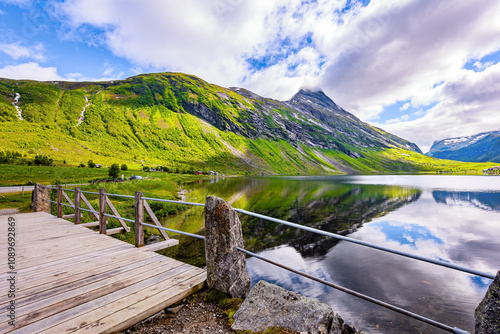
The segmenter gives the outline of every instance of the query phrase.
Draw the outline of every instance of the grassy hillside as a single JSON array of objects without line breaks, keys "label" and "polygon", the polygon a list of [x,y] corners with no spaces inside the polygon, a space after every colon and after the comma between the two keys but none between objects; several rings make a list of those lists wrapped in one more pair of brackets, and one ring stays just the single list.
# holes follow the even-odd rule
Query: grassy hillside
[{"label": "grassy hillside", "polygon": [[[48,155],[60,164],[65,161],[67,166],[74,166],[91,160],[105,166],[114,163],[126,163],[129,167],[139,169],[142,165],[153,166],[159,165],[186,170],[192,168],[203,171],[216,170],[222,173],[281,174],[321,174],[347,172],[365,173],[432,172],[439,170],[485,169],[491,165],[463,164],[430,158],[396,145],[383,147],[360,147],[340,141],[346,134],[328,134],[320,127],[306,122],[303,116],[292,115],[291,111],[270,100],[245,97],[232,90],[209,84],[195,77],[182,74],[152,74],[134,77],[123,81],[95,83],[44,83],[28,81],[0,80],[0,150],[14,150],[31,159],[38,153]],[[280,121],[281,117],[291,119],[302,127],[306,141],[287,139],[288,132]],[[330,143],[338,149],[325,149],[311,143],[310,139]],[[18,106],[22,111],[23,120],[19,119],[14,105],[16,94],[20,95]],[[265,124],[258,125],[253,121],[258,113],[265,116]],[[270,104],[277,107],[274,111],[265,110]],[[85,107],[84,118],[79,120]]]}]

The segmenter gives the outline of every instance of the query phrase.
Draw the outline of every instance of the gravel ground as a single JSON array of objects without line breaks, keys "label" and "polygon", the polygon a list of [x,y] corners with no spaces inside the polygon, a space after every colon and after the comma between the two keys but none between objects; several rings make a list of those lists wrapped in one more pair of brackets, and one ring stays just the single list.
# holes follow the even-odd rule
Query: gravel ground
[{"label": "gravel ground", "polygon": [[[165,310],[127,329],[119,334],[208,334],[250,333],[248,332],[233,331],[230,327],[230,321],[227,314],[233,314],[241,303],[241,300],[230,299],[212,290],[204,290],[187,298]],[[273,328],[263,334],[299,334],[296,332],[279,328]]]},{"label": "gravel ground", "polygon": [[137,324],[121,333],[126,334],[164,333],[175,334],[220,334],[235,333],[230,327],[228,318],[225,312],[217,305],[215,301],[205,301],[207,293],[203,292],[187,298],[167,309]]}]

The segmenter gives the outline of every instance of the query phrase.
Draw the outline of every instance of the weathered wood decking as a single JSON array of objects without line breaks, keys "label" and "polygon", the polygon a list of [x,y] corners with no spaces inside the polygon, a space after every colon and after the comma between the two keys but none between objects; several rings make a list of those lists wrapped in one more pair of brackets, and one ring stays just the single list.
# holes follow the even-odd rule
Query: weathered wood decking
[{"label": "weathered wood decking", "polygon": [[[16,327],[9,326],[6,308],[10,300],[7,296],[7,289],[2,288],[0,299],[0,333],[106,333],[120,331],[178,301],[203,287],[206,279],[206,271],[160,255],[146,249],[140,248],[45,213],[38,212],[14,215],[16,222]],[[7,216],[0,216],[0,225],[4,230],[0,232],[0,240],[4,260],[0,263],[2,287],[7,287]]]}]

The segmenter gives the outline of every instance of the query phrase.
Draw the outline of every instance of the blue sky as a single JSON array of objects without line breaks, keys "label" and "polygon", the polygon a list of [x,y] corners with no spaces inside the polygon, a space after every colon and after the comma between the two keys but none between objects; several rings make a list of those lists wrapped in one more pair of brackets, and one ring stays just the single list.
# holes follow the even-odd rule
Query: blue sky
[{"label": "blue sky", "polygon": [[178,71],[196,75],[209,82],[225,86],[241,86],[264,96],[282,100],[289,99],[302,86],[319,87],[338,104],[363,120],[416,143],[426,152],[434,140],[500,129],[500,64],[500,2],[493,0],[455,0],[452,6],[449,1],[387,0],[254,0],[198,0],[172,1],[146,0],[139,2],[128,0],[72,0],[64,1],[0,0],[0,77],[46,80],[116,80],[147,72]]}]

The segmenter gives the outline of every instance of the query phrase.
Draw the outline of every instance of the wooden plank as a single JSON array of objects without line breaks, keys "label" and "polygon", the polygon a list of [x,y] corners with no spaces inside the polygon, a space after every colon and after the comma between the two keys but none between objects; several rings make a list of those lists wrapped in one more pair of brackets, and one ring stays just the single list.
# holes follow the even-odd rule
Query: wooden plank
[{"label": "wooden plank", "polygon": [[[158,288],[158,284],[163,281],[170,285],[180,273],[194,269],[189,265],[184,264],[179,267],[150,278],[100,297],[66,310],[58,312],[44,318],[39,317],[40,321],[26,321],[22,323],[16,321],[18,328],[12,333],[24,333],[29,334],[49,328],[61,323],[67,322],[73,327],[81,326],[80,320],[75,324],[68,321],[78,316],[86,315],[84,319],[90,319],[97,314],[102,314],[102,307],[113,302],[138,292],[141,294],[152,289],[154,293]],[[132,302],[137,302],[137,295],[133,295]],[[127,306],[126,302],[130,300],[124,300],[125,307]],[[93,314],[85,314],[93,310]],[[2,324],[0,324],[0,333],[2,330]]]},{"label": "wooden plank", "polygon": [[[41,256],[35,260],[29,262],[31,263],[26,263],[26,261],[18,261],[19,263],[16,269],[23,269],[27,267],[32,267],[37,268],[45,266],[49,266],[55,263],[64,262],[68,260],[67,255],[59,255],[48,259]],[[120,245],[111,245],[107,244],[101,246],[90,249],[78,249],[78,255],[84,257],[91,257],[95,254],[101,252],[108,254],[114,251],[126,248],[130,249],[128,244]]]},{"label": "wooden plank", "polygon": [[[115,216],[120,217],[121,217],[119,213],[114,206],[109,198],[109,197],[106,196],[106,202]],[[125,230],[126,232],[130,232],[130,227],[128,227],[124,220],[117,218],[117,219]]]},{"label": "wooden plank", "polygon": [[[72,307],[72,305],[83,303],[93,298],[97,298],[110,292],[115,291],[144,279],[174,268],[183,264],[182,263],[165,257],[161,258],[151,258],[143,264],[130,266],[134,271],[124,269],[122,270],[116,270],[115,275],[108,272],[92,279],[85,283],[76,281],[71,284],[62,285],[46,291],[35,294],[25,298],[18,304],[21,306],[16,308],[16,321],[22,319],[36,310],[40,310],[45,308],[50,309],[43,312],[45,316],[56,308],[65,309]],[[7,311],[0,310],[0,317],[7,313]]]},{"label": "wooden plank", "polygon": [[[16,296],[17,300],[21,300],[26,297],[57,287],[72,283],[73,282],[79,282],[76,284],[83,284],[88,279],[94,279],[105,273],[110,273],[114,274],[125,268],[132,269],[132,266],[143,265],[151,259],[158,260],[152,253],[142,252],[135,252],[128,257],[109,261],[105,261],[86,263],[80,263],[50,272],[48,275],[43,273],[35,273],[35,275],[22,275],[23,279],[23,287],[21,290],[18,286]],[[0,296],[0,308],[9,301],[7,294]]]},{"label": "wooden plank", "polygon": [[170,247],[174,246],[179,244],[179,241],[176,239],[171,239],[161,242],[159,242],[147,245],[145,245],[142,249],[150,251],[156,251]]},{"label": "wooden plank", "polygon": [[109,229],[106,231],[106,235],[111,235],[119,233],[124,233],[126,232],[124,228],[122,227],[118,227],[120,228]]},{"label": "wooden plank", "polygon": [[[97,212],[90,203],[85,196],[84,193],[81,193],[81,200],[87,205],[88,209],[92,210]],[[90,214],[94,216],[95,219],[99,220],[99,215],[96,213],[94,212],[90,213]]]},{"label": "wooden plank", "polygon": [[94,222],[84,223],[79,224],[79,226],[90,227],[100,226],[99,225],[99,221]]},{"label": "wooden plank", "polygon": [[64,197],[73,208],[75,208],[75,206],[73,202],[70,198],[63,189],[62,191],[62,194]]},{"label": "wooden plank", "polygon": [[203,274],[192,277],[177,285],[161,292],[150,298],[137,303],[101,319],[88,324],[81,329],[70,333],[94,333],[97,331],[100,333],[114,333],[126,329],[131,326],[144,319],[179,301],[193,293],[202,289],[205,283],[206,276]]},{"label": "wooden plank", "polygon": [[23,282],[34,286],[41,281],[40,277],[47,278],[55,277],[56,279],[72,272],[72,268],[77,267],[77,271],[89,270],[94,267],[106,266],[109,268],[110,263],[119,263],[120,259],[125,259],[132,258],[139,255],[149,255],[148,253],[140,252],[136,252],[130,255],[130,248],[127,248],[116,251],[109,255],[101,253],[95,255],[90,258],[79,257],[75,257],[58,264],[54,264],[33,270],[33,266],[26,269],[19,270],[18,272],[23,278]]},{"label": "wooden plank", "polygon": [[[97,300],[96,302],[100,305],[98,308],[93,308],[85,313],[85,308],[82,307],[81,313],[63,323],[56,325],[43,333],[58,333],[71,332],[77,330],[86,328],[89,322],[83,322],[87,319],[103,318],[105,316],[127,307],[129,307],[143,300],[147,300],[152,296],[175,285],[175,282],[182,283],[183,281],[178,272],[177,276],[172,276],[160,281],[153,285],[143,284],[142,289],[136,289],[140,286],[138,285],[131,287],[130,292],[121,298],[116,298],[116,297],[106,301]],[[191,267],[189,272],[185,271],[180,274],[182,274],[189,278],[200,273],[196,271],[195,267]],[[40,322],[38,325],[43,328],[44,323]],[[62,315],[69,318],[71,315]],[[199,275],[207,275],[203,273]]]},{"label": "wooden plank", "polygon": [[[156,225],[160,227],[163,227],[159,221],[151,208],[146,200],[143,200],[145,210],[151,218],[155,224]],[[169,240],[169,238],[165,230],[158,229],[159,232],[165,240]]]},{"label": "wooden plank", "polygon": [[[43,299],[44,295],[48,293],[54,294],[55,289],[62,289],[69,290],[73,288],[96,282],[108,277],[132,270],[139,267],[144,267],[154,262],[158,262],[158,258],[153,256],[144,256],[140,257],[133,257],[124,259],[118,263],[112,263],[116,266],[109,268],[110,262],[105,262],[106,266],[102,266],[95,268],[86,267],[82,272],[80,266],[67,267],[66,276],[58,274],[56,277],[36,276],[37,281],[32,280],[30,285],[28,285],[23,274],[23,287],[30,286],[19,290],[16,294],[16,302],[24,306],[39,299]],[[6,296],[0,296],[0,309],[10,301]],[[166,260],[165,265],[169,264]]]}]

